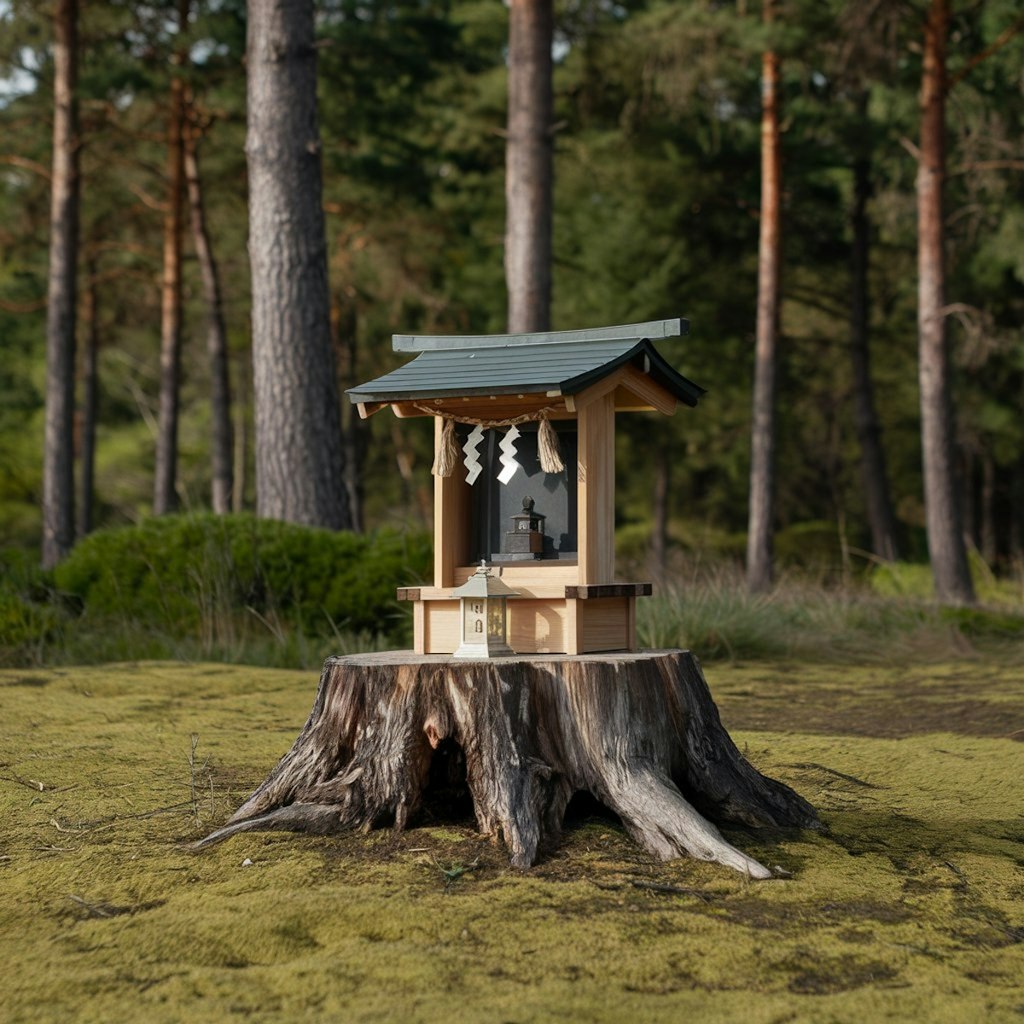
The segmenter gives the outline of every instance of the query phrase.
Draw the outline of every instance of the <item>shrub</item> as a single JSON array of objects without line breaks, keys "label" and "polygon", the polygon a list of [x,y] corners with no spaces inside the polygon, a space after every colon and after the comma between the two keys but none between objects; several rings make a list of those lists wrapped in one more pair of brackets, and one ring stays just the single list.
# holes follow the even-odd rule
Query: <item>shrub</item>
[{"label": "shrub", "polygon": [[152,518],[139,525],[98,532],[83,540],[53,573],[58,589],[80,597],[88,617],[111,618],[182,632],[209,631],[216,616],[245,613],[316,636],[340,629],[399,635],[406,621],[395,600],[395,586],[420,580],[429,570],[430,544],[428,536],[389,531],[360,535],[259,519],[247,514],[224,516],[203,514]]}]

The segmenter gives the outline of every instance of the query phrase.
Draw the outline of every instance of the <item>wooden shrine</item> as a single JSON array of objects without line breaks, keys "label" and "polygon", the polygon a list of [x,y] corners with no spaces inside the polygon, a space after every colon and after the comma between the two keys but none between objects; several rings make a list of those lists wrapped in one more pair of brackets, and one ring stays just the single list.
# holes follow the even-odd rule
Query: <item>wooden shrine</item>
[{"label": "wooden shrine", "polygon": [[394,337],[395,350],[417,354],[411,362],[348,393],[364,418],[388,406],[400,417],[435,417],[435,551],[433,584],[398,592],[415,606],[415,650],[328,658],[309,718],[290,750],[226,824],[198,843],[200,848],[244,832],[281,829],[321,834],[388,824],[403,830],[429,803],[437,776],[468,790],[479,830],[503,844],[514,867],[527,868],[555,846],[572,795],[586,790],[614,812],[637,842],[660,860],[685,855],[729,866],[754,878],[770,878],[772,871],[725,840],[715,821],[770,827],[819,827],[815,810],[786,785],[762,775],[741,754],[722,725],[697,659],[687,651],[637,651],[635,605],[652,587],[616,579],[614,542],[615,420],[619,412],[654,411],[670,416],[680,403],[694,407],[704,391],[665,363],[652,342],[686,333],[687,321],[678,319],[593,330],[479,337]]},{"label": "wooden shrine", "polygon": [[[680,403],[694,407],[704,390],[674,370],[655,349],[653,341],[687,334],[687,320],[674,319],[588,330],[488,336],[394,336],[394,350],[417,355],[410,363],[348,392],[363,418],[389,406],[398,417],[434,416],[436,451],[455,445],[466,458],[442,476],[435,460],[434,567],[432,586],[399,589],[398,596],[414,605],[414,651],[419,654],[452,654],[460,644],[460,607],[453,591],[467,583],[483,559],[518,596],[509,602],[508,642],[518,654],[578,654],[636,649],[636,599],[651,593],[651,584],[620,581],[615,574],[615,414],[650,410],[671,416]],[[545,471],[545,437],[562,455]],[[534,551],[521,551],[520,537],[533,535]]]}]

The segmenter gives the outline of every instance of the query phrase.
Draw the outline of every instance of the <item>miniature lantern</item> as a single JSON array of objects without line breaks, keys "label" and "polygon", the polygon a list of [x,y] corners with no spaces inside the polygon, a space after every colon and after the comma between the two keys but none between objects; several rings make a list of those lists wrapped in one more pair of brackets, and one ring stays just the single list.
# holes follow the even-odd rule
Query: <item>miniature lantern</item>
[{"label": "miniature lantern", "polygon": [[453,656],[468,658],[487,658],[515,654],[507,640],[507,598],[518,596],[518,592],[511,589],[491,573],[485,562],[480,565],[466,583],[452,591],[452,596],[460,600],[461,641]]},{"label": "miniature lantern", "polygon": [[522,499],[522,511],[511,517],[513,523],[512,530],[506,533],[504,549],[503,554],[512,559],[538,559],[543,557],[544,545],[544,515],[534,511],[535,503],[533,497],[527,496]]}]

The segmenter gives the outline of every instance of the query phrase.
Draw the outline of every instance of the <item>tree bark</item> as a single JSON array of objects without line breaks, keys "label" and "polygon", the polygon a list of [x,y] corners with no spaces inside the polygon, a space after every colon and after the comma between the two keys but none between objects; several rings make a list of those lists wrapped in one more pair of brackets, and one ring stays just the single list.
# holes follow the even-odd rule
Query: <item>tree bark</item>
[{"label": "tree bark", "polygon": [[219,272],[208,233],[197,149],[198,128],[191,124],[185,134],[184,169],[188,192],[193,243],[200,270],[207,311],[207,348],[210,365],[211,395],[211,498],[213,511],[219,515],[231,512],[233,481],[233,446],[227,334],[225,324]]},{"label": "tree bark", "polygon": [[[185,84],[179,70],[171,78],[167,135],[167,194],[163,228],[163,265],[161,291],[161,334],[159,402],[154,481],[153,514],[161,515],[173,512],[177,506],[176,484],[182,319],[182,249],[183,215]],[[178,33],[182,33],[187,29],[189,0],[180,0],[178,8]],[[185,58],[183,53],[177,51],[171,59],[179,69]]]},{"label": "tree bark", "polygon": [[964,543],[954,448],[955,431],[950,390],[951,369],[945,310],[943,187],[945,174],[945,137],[946,49],[950,17],[948,0],[931,0],[925,32],[921,99],[921,135],[917,174],[919,305],[919,375],[922,429],[922,450],[927,539],[938,601],[953,604],[974,603],[975,597]]},{"label": "tree bark", "polygon": [[[761,145],[762,167],[755,363],[753,394],[750,492],[747,556],[747,583],[750,590],[758,593],[771,586],[773,567],[773,516],[775,481],[775,403],[780,284],[781,208],[781,155],[778,84],[779,80],[779,59],[773,51],[766,51],[762,59],[762,100]],[[774,21],[774,3],[766,0],[763,15],[766,25]]]},{"label": "tree bark", "polygon": [[409,825],[427,793],[434,756],[444,746],[464,760],[465,778],[480,831],[504,842],[514,867],[528,868],[557,842],[565,810],[574,791],[587,790],[616,813],[637,843],[662,860],[686,855],[723,864],[756,878],[769,878],[769,870],[725,841],[708,818],[757,827],[819,827],[815,810],[787,786],[763,776],[744,759],[722,725],[697,660],[686,651],[465,662],[401,652],[327,659],[310,717],[290,751],[225,826],[197,844],[202,847],[249,830],[286,830],[325,834],[392,823],[397,830]]},{"label": "tree bark", "polygon": [[[896,561],[899,556],[896,521],[891,500],[880,426],[875,406],[870,360],[869,326],[870,318],[869,279],[870,249],[870,223],[867,210],[871,192],[871,157],[863,154],[854,159],[854,190],[851,223],[853,237],[851,255],[850,351],[852,360],[856,426],[861,456],[861,471],[874,555],[886,561]],[[866,119],[867,91],[861,94],[858,105],[861,116]]]},{"label": "tree bark", "polygon": [[74,410],[76,299],[79,226],[79,136],[77,96],[78,0],[58,0],[54,15],[54,111],[46,340],[47,362],[42,517],[43,532],[41,558],[43,568],[51,568],[70,551],[74,541]]},{"label": "tree bark", "polygon": [[77,537],[82,538],[91,533],[93,522],[93,504],[98,385],[98,354],[100,341],[97,269],[94,259],[90,257],[87,264],[88,279],[84,305],[85,341],[82,370],[82,404],[80,422],[79,465],[79,500],[77,504]]},{"label": "tree bark", "polygon": [[508,330],[515,333],[547,330],[550,326],[552,236],[553,145],[552,140],[552,76],[553,0],[511,0],[509,7],[508,108],[506,159],[506,211],[505,266],[508,301]]},{"label": "tree bark", "polygon": [[351,525],[345,490],[339,397],[331,339],[316,89],[316,52],[314,46],[314,6],[312,0],[251,0],[248,6],[247,72],[250,259],[251,264],[257,509],[259,516],[333,528],[345,528]]}]

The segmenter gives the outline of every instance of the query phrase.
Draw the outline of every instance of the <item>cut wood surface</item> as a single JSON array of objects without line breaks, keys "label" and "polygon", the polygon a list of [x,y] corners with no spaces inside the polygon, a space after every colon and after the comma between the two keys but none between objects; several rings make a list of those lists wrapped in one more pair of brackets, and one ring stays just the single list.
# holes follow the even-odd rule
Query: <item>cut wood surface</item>
[{"label": "cut wood surface", "polygon": [[763,776],[743,758],[722,725],[697,659],[690,652],[674,651],[462,661],[404,651],[329,658],[325,663],[313,709],[300,735],[267,779],[221,828],[197,844],[202,847],[250,830],[290,830],[321,834],[392,824],[402,830],[423,802],[438,749],[458,750],[480,830],[505,843],[513,866],[526,869],[557,842],[566,808],[575,791],[588,791],[618,816],[634,839],[661,860],[686,855],[729,866],[756,878],[770,877],[768,869],[728,843],[710,819],[752,826],[819,827],[815,810],[789,787]]}]

